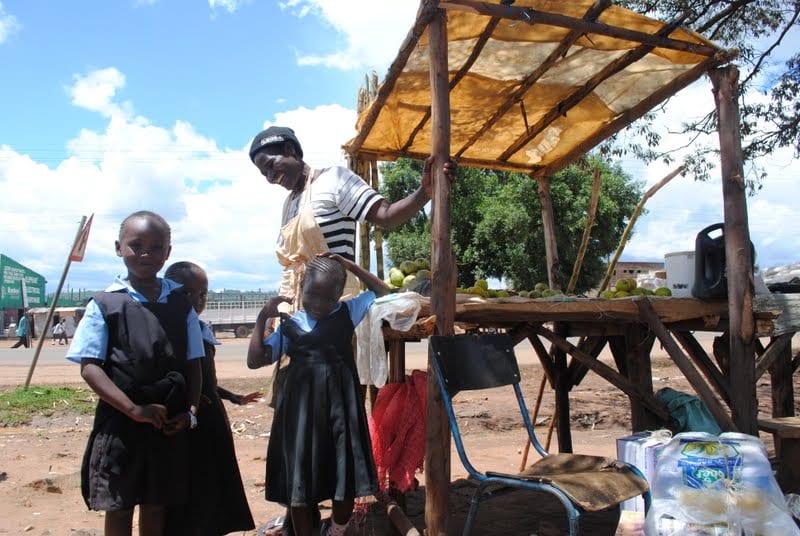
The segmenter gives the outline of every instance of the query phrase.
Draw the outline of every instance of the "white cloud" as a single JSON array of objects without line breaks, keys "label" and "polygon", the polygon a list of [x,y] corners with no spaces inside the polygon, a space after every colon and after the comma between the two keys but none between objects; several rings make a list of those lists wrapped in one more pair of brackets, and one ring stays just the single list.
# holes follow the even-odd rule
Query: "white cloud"
[{"label": "white cloud", "polygon": [[[99,289],[125,270],[113,249],[121,220],[135,210],[146,209],[157,211],[170,223],[174,235],[171,261],[192,260],[207,268],[212,288],[277,289],[281,270],[273,254],[285,189],[267,183],[247,158],[248,146],[224,149],[183,120],[171,125],[155,125],[148,118],[131,114],[116,99],[125,82],[124,75],[112,67],[76,76],[74,85],[68,90],[76,105],[96,112],[108,120],[101,130],[84,129],[66,144],[68,157],[52,168],[6,146],[0,146],[0,191],[18,193],[0,198],[0,251],[47,277],[49,290],[54,290],[82,214],[96,213],[84,262],[72,264],[68,281],[72,288]],[[302,108],[277,114],[271,124],[289,125],[296,130],[309,165],[344,165],[341,145],[354,135],[355,111],[335,104],[312,109]]]},{"label": "white cloud", "polygon": [[118,116],[123,120],[129,116],[131,107],[129,103],[118,104],[114,100],[118,91],[124,87],[126,82],[124,75],[116,69],[112,67],[93,71],[85,76],[75,75],[73,85],[67,89],[74,105],[93,111],[99,112],[106,117]]},{"label": "white cloud", "polygon": [[419,3],[406,0],[387,0],[367,2],[360,0],[290,0],[280,4],[281,8],[288,10],[297,17],[314,16],[318,17],[342,35],[344,44],[339,50],[318,52],[298,51],[298,64],[308,66],[324,66],[344,70],[361,69],[366,68],[384,70],[393,59],[414,21]]},{"label": "white cloud", "polygon": [[216,11],[217,9],[221,9],[229,13],[233,13],[240,7],[248,2],[248,0],[208,0],[209,6],[212,10]]},{"label": "white cloud", "polygon": [[[623,260],[663,260],[664,253],[693,250],[696,234],[709,225],[724,221],[721,177],[718,159],[708,182],[698,182],[686,177],[676,177],[656,193],[645,205],[649,213],[637,221],[631,241],[625,246]],[[800,244],[792,223],[798,220],[793,200],[800,198],[800,182],[795,179],[800,165],[790,149],[782,149],[756,163],[766,168],[768,175],[761,190],[746,200],[750,235],[757,252],[757,262],[764,268],[776,265],[800,261]],[[679,132],[679,123],[703,116],[715,107],[710,80],[704,78],[677,94],[669,103],[666,115],[658,120],[671,132]],[[644,180],[649,189],[678,165],[667,166],[659,161],[646,166],[640,162],[625,161],[622,166],[637,179]],[[669,134],[662,139],[661,148],[680,147],[686,143],[686,139],[676,134]],[[695,141],[715,148],[719,145],[718,137],[714,135]],[[681,151],[675,155],[680,162]]]},{"label": "white cloud", "polygon": [[21,30],[22,26],[18,21],[16,17],[6,12],[2,2],[0,2],[0,44],[5,42],[12,36]]}]

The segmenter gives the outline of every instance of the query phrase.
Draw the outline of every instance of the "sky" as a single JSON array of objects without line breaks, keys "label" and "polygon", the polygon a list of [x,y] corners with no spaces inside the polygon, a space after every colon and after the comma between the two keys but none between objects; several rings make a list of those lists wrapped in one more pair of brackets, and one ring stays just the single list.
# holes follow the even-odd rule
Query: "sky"
[{"label": "sky", "polygon": [[[46,277],[48,293],[56,289],[82,217],[95,214],[84,261],[71,265],[64,289],[102,289],[125,270],[113,247],[122,219],[138,209],[159,212],[171,224],[173,249],[169,262],[189,259],[207,268],[211,289],[277,290],[281,271],[273,253],[285,190],[267,183],[250,162],[246,151],[255,133],[272,124],[294,127],[310,166],[345,164],[341,146],[355,135],[357,91],[372,70],[382,79],[414,20],[418,4],[412,0],[181,0],[141,0],[52,2],[48,0],[0,0],[0,252]],[[649,201],[620,260],[662,261],[666,252],[693,250],[697,231],[724,219],[718,166],[711,181],[702,184],[685,177],[675,178]],[[761,268],[800,262],[795,206],[800,196],[800,164],[790,151],[780,151],[763,163],[770,173],[761,191],[747,201],[750,230]],[[710,82],[706,77],[673,97],[664,120],[675,129],[682,119],[703,115],[714,106]],[[622,168],[649,188],[673,169],[668,166],[625,161]],[[668,136],[664,143],[684,144],[682,139]],[[785,47],[787,53],[798,48],[796,38]]]}]

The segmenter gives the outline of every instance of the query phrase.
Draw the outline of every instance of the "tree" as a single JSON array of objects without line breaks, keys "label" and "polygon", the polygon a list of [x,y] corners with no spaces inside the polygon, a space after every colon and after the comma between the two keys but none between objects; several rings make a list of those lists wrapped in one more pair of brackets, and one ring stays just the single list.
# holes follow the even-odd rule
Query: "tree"
[{"label": "tree", "polygon": [[[619,5],[662,20],[682,19],[684,25],[698,32],[723,47],[738,49],[741,127],[744,159],[754,171],[746,179],[751,192],[759,188],[766,174],[757,164],[757,160],[783,147],[792,147],[796,155],[800,156],[800,52],[792,50],[793,55],[782,61],[776,61],[775,57],[787,47],[787,35],[799,25],[800,3],[796,0],[634,0],[620,0]],[[661,146],[661,134],[652,128],[651,123],[657,111],[653,111],[637,122],[632,128],[645,139],[645,144],[630,144],[624,147],[616,144],[618,137],[612,138],[602,149],[618,156],[629,151],[645,161],[660,159],[669,162],[673,160],[672,150],[665,151]],[[697,179],[706,179],[712,165],[708,157],[718,151],[702,146],[696,146],[684,161]],[[714,134],[717,127],[716,111],[709,102],[709,112],[699,120],[683,124],[683,131],[691,141],[703,134]],[[765,95],[768,99],[753,99],[754,94]]]},{"label": "tree", "polygon": [[[461,167],[452,191],[452,245],[458,267],[458,286],[471,287],[478,278],[492,277],[505,280],[516,289],[532,289],[537,282],[547,281],[545,250],[537,182],[524,174]],[[618,165],[612,165],[597,155],[581,160],[555,175],[551,181],[554,215],[557,223],[556,238],[561,263],[571,271],[586,222],[594,170],[601,169],[602,184],[599,204],[592,235],[576,290],[585,291],[597,285],[605,271],[605,258],[616,249],[626,224],[642,194],[642,185],[625,174]],[[385,232],[388,254],[393,263],[430,255],[430,217],[422,212],[408,223]],[[383,182],[381,192],[390,201],[402,198],[419,185],[421,163],[400,158],[396,163],[382,164]]]}]

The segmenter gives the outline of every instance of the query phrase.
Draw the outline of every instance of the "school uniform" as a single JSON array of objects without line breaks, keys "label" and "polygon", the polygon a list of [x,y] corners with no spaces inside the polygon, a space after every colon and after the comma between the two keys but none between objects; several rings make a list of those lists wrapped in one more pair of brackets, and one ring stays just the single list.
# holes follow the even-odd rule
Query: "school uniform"
[{"label": "school uniform", "polygon": [[228,391],[218,388],[214,358],[216,350],[215,345],[219,344],[207,324],[200,321],[206,357],[201,360],[203,380],[201,400],[197,415],[198,427],[187,432],[191,470],[189,500],[186,505],[168,509],[166,534],[174,535],[213,536],[254,529],[255,525],[246,497],[236,457],[235,447],[226,410],[220,395],[220,391],[230,395]]},{"label": "school uniform", "polygon": [[363,293],[351,300],[340,302],[329,316],[314,322],[302,310],[287,320],[264,342],[273,348],[272,356],[277,356],[281,340],[290,360],[286,368],[285,383],[278,395],[267,454],[266,499],[290,506],[313,506],[325,500],[341,500],[372,495],[379,490],[364,407],[353,354],[352,341],[354,327],[364,316],[375,295],[372,291]]},{"label": "school uniform", "polygon": [[[97,294],[88,305],[67,353],[67,359],[79,363],[82,357],[100,360],[107,375],[136,404],[158,403],[166,405],[170,418],[188,410],[185,377],[186,361],[204,356],[198,318],[185,296],[171,291],[181,286],[163,278],[161,294],[156,302],[151,302],[118,278],[106,291]],[[137,423],[102,400],[97,405],[93,426],[83,459],[81,474],[83,498],[90,509],[112,511],[128,509],[138,504],[179,504],[187,501],[189,464],[185,432],[169,438],[149,423]]]}]

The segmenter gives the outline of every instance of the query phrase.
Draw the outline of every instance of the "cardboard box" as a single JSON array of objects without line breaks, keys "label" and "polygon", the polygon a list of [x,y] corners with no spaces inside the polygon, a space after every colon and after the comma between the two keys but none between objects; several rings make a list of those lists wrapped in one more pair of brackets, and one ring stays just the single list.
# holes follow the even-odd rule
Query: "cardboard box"
[{"label": "cardboard box", "polygon": [[[617,458],[638,468],[645,476],[652,490],[656,469],[657,460],[664,447],[672,439],[666,434],[653,434],[653,432],[639,432],[616,440],[617,448]],[[636,497],[622,502],[620,506],[621,510],[644,512],[644,503],[642,497]]]}]

